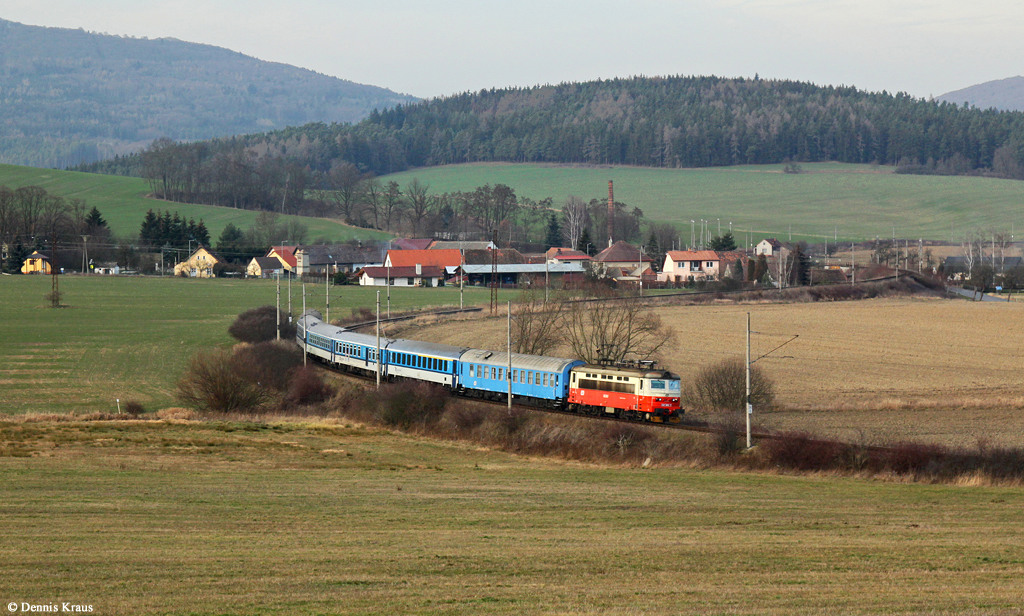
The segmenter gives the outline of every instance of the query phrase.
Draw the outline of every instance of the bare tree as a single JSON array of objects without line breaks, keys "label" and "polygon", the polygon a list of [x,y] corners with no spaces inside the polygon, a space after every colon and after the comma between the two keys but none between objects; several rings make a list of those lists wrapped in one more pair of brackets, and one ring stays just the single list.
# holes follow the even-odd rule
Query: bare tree
[{"label": "bare tree", "polygon": [[357,210],[361,200],[361,193],[367,176],[359,171],[358,167],[348,162],[342,161],[333,164],[327,176],[328,183],[333,191],[332,197],[337,207],[339,216],[348,223],[354,221],[358,214]]},{"label": "bare tree", "polygon": [[784,288],[788,287],[790,282],[794,265],[794,259],[790,249],[782,248],[773,255],[773,259],[770,264],[771,274],[778,284],[779,288]]},{"label": "bare tree", "polygon": [[561,342],[562,334],[560,323],[563,310],[567,304],[563,302],[544,302],[543,294],[536,291],[527,291],[522,293],[515,305],[512,321],[513,352],[537,355],[546,355]]},{"label": "bare tree", "polygon": [[397,224],[401,215],[403,194],[398,183],[392,180],[387,182],[383,190],[381,201],[381,211],[380,215],[383,220],[385,230],[390,232],[393,225]]},{"label": "bare tree", "polygon": [[575,250],[579,250],[579,241],[585,229],[589,228],[590,222],[589,210],[586,203],[579,197],[571,194],[566,200],[562,208],[562,234],[568,245]]},{"label": "bare tree", "polygon": [[413,178],[406,188],[407,201],[408,205],[408,215],[414,236],[419,235],[422,231],[424,222],[430,214],[434,201],[434,197],[429,194],[429,185],[422,184],[417,178]]},{"label": "bare tree", "polygon": [[384,201],[383,194],[384,190],[380,180],[374,177],[367,179],[364,185],[364,200],[368,212],[372,220],[373,228],[380,229],[380,218],[382,207]]},{"label": "bare tree", "polygon": [[[746,372],[745,359],[734,357],[704,368],[682,393],[689,406],[710,411],[742,411],[746,405]],[[757,366],[751,366],[751,403],[758,407],[770,407],[774,400],[774,385],[770,378]]]},{"label": "bare tree", "polygon": [[633,295],[618,297],[603,291],[604,296],[597,300],[584,303],[575,303],[562,308],[562,333],[576,357],[591,363],[657,359],[659,352],[674,340],[674,332],[662,323],[660,317],[648,308],[641,299]]}]

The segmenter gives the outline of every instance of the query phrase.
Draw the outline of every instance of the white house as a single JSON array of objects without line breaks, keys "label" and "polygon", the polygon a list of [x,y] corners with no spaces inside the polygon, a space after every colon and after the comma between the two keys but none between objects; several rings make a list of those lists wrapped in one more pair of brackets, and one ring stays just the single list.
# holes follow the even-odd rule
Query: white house
[{"label": "white house", "polygon": [[778,252],[782,247],[781,242],[774,238],[767,238],[758,243],[755,247],[754,252],[755,256],[759,255],[772,256]]},{"label": "white house", "polygon": [[661,281],[672,283],[686,283],[691,276],[694,280],[715,280],[720,279],[720,273],[721,257],[714,251],[704,250],[702,251],[669,251],[666,255],[662,271],[657,278]]},{"label": "white house", "polygon": [[370,266],[362,268],[359,273],[359,284],[363,286],[413,286],[436,287],[441,285],[444,278],[444,268],[439,266],[424,266],[420,264],[410,266],[387,267],[381,266]]}]

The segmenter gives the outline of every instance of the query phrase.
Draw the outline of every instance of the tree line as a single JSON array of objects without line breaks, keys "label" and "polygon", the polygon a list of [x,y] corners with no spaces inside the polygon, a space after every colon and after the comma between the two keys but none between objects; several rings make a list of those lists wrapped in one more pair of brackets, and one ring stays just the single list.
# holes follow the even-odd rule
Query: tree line
[{"label": "tree line", "polygon": [[25,259],[35,250],[46,251],[51,254],[54,248],[63,252],[67,267],[76,267],[79,263],[87,242],[96,247],[105,246],[110,243],[110,231],[100,212],[94,207],[88,210],[85,201],[78,199],[66,199],[50,194],[42,187],[30,186],[13,189],[0,184],[0,271],[8,273],[19,273]]},{"label": "tree line", "polygon": [[[903,93],[870,93],[851,87],[819,86],[799,81],[676,76],[659,78],[640,77],[534,87],[482,90],[374,111],[367,119],[353,125],[314,123],[226,141],[260,154],[284,158],[312,171],[326,173],[341,160],[352,164],[362,171],[382,175],[419,167],[485,161],[621,164],[656,167],[694,167],[781,163],[788,160],[892,164],[910,167],[943,164],[945,168],[985,169],[998,174],[1018,172],[1024,163],[1024,113],[978,109],[915,98]],[[93,170],[109,169],[98,163]]]}]

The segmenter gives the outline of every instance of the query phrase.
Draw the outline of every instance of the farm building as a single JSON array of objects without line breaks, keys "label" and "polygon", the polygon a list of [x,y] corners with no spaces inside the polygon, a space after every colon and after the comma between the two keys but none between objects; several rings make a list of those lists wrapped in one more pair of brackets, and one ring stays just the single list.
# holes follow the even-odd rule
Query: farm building
[{"label": "farm building", "polygon": [[439,249],[437,250],[389,250],[384,261],[384,266],[397,267],[403,267],[419,265],[424,266],[434,266],[452,268],[462,265],[463,259],[462,253],[455,249]]},{"label": "farm building", "polygon": [[[585,274],[584,265],[578,263],[518,264],[498,264],[497,271],[501,286],[538,286],[543,287],[546,278],[551,287],[561,287],[582,282]],[[467,264],[460,268],[460,275],[465,275],[469,284],[482,285],[491,285],[494,267],[490,264],[479,264],[471,265]]]},{"label": "farm building", "polygon": [[225,264],[225,260],[215,253],[201,246],[191,254],[187,260],[175,265],[174,272],[175,276],[183,276],[197,278],[212,278],[216,276]]},{"label": "farm building", "polygon": [[434,240],[430,238],[395,238],[389,242],[389,250],[425,250],[431,247],[434,242]]},{"label": "farm building", "polygon": [[373,266],[364,267],[359,272],[359,284],[363,286],[400,286],[412,287],[417,286],[430,287],[443,286],[444,276],[444,267],[415,265],[395,267]]},{"label": "farm building", "polygon": [[367,246],[344,244],[338,245],[320,245],[302,246],[297,249],[295,254],[297,263],[296,272],[299,276],[308,275],[318,275],[322,276],[328,273],[347,272],[353,272],[370,265],[379,265],[382,261],[384,250],[377,245]]},{"label": "farm building", "polygon": [[492,241],[459,241],[435,240],[428,248],[432,250],[447,249],[452,249],[465,251],[474,250],[492,250],[497,248]]}]

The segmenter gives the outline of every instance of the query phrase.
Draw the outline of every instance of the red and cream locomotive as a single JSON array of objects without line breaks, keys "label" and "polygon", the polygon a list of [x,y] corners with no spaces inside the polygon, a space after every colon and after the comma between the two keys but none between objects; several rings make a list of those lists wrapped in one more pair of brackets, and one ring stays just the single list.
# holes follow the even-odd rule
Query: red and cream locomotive
[{"label": "red and cream locomotive", "polygon": [[597,365],[589,364],[574,367],[571,372],[569,387],[568,408],[573,411],[593,415],[609,415],[636,420],[672,423],[680,421],[680,376],[657,368],[653,362],[639,362],[632,365]]}]

